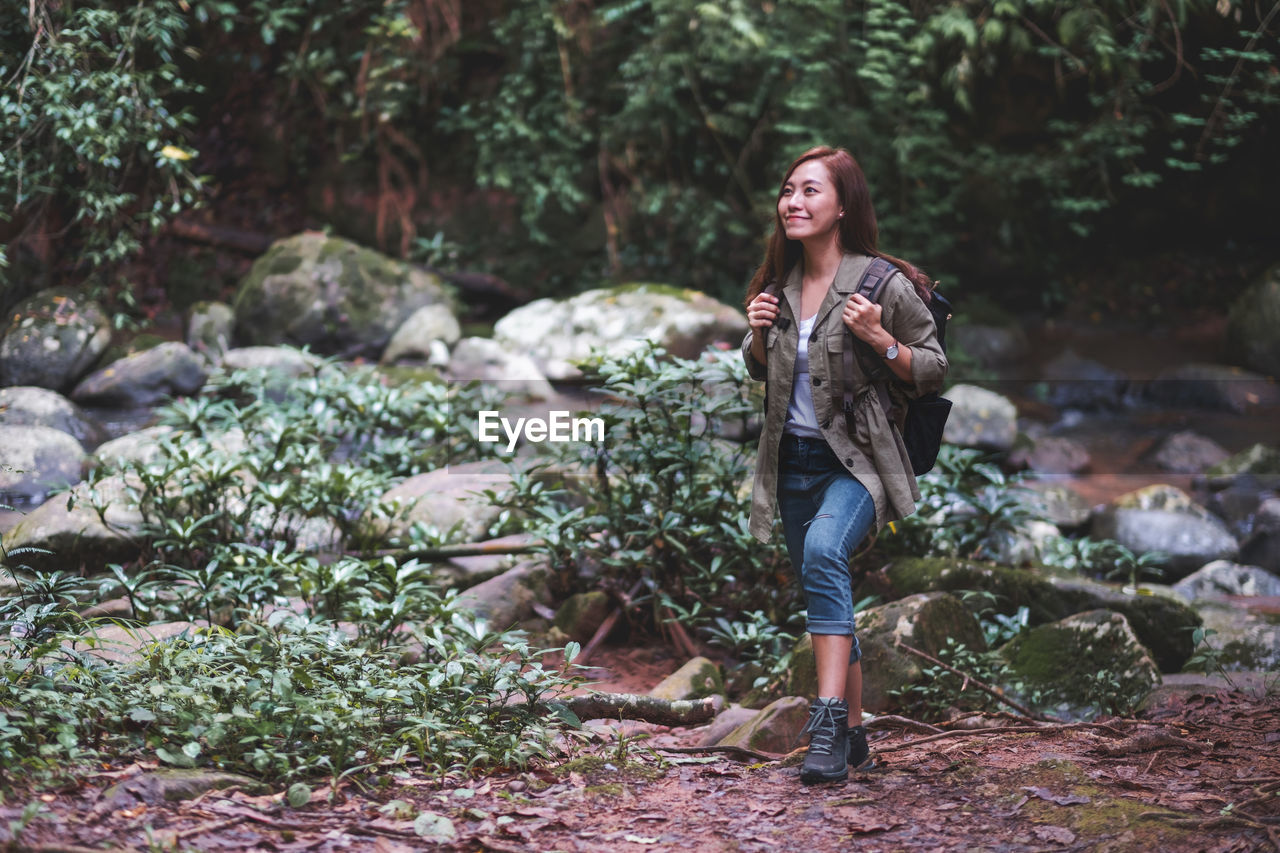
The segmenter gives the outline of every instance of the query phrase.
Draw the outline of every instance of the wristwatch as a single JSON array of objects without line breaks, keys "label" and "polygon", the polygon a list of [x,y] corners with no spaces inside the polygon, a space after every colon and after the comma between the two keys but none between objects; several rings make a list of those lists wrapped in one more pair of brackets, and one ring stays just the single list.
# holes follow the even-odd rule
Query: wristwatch
[{"label": "wristwatch", "polygon": [[899,348],[897,341],[895,340],[887,349],[883,357],[888,360],[893,360],[898,356]]}]

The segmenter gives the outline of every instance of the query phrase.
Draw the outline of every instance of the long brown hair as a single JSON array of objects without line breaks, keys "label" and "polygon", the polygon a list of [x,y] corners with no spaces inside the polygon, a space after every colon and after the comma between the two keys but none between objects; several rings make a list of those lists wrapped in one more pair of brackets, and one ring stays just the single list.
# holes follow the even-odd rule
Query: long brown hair
[{"label": "long brown hair", "polygon": [[[809,160],[820,160],[827,170],[836,189],[838,201],[845,214],[839,221],[838,239],[841,250],[883,258],[897,267],[914,286],[917,293],[926,304],[931,300],[934,283],[922,270],[905,261],[877,250],[878,226],[864,172],[846,149],[818,146],[808,150],[792,163],[779,186],[779,195],[797,168]],[[784,282],[787,275],[803,256],[803,246],[799,241],[786,239],[782,221],[775,206],[775,226],[762,261],[749,284],[744,305],[749,304],[768,284]]]}]

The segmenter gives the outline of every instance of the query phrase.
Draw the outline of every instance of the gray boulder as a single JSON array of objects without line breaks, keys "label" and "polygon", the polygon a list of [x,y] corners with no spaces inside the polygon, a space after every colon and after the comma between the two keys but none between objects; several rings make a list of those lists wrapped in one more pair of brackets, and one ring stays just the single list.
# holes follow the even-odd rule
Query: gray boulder
[{"label": "gray boulder", "polygon": [[177,433],[174,427],[160,425],[142,429],[101,444],[93,453],[95,459],[111,468],[118,468],[128,464],[148,465],[161,459],[166,453],[161,443],[162,440]]},{"label": "gray boulder", "polygon": [[1227,451],[1211,439],[1190,431],[1182,431],[1169,436],[1164,440],[1153,456],[1153,461],[1164,470],[1176,473],[1200,474],[1208,469],[1225,461],[1230,455]]},{"label": "gray boulder", "polygon": [[1227,596],[1267,596],[1280,597],[1280,578],[1257,566],[1243,565],[1220,559],[1208,564],[1180,581],[1173,586],[1173,591],[1191,601],[1220,598]]},{"label": "gray boulder", "polygon": [[522,563],[502,574],[471,587],[460,594],[456,600],[457,608],[473,611],[478,617],[485,619],[491,629],[506,630],[533,616],[537,605],[548,605],[550,600],[546,579],[548,573],[544,562],[530,560]]},{"label": "gray boulder", "polygon": [[555,391],[538,365],[529,355],[514,351],[499,341],[476,337],[469,337],[460,340],[452,351],[447,371],[450,378],[462,382],[478,380],[509,395],[526,397],[537,400],[546,400],[555,396]]},{"label": "gray boulder", "polygon": [[1280,326],[1280,263],[1269,269],[1233,303],[1229,310],[1225,339],[1228,343],[1228,354],[1231,359],[1251,369],[1272,377],[1280,377],[1280,337],[1275,332]]},{"label": "gray boulder", "polygon": [[208,301],[200,301],[193,306],[188,320],[186,342],[193,351],[215,357],[226,350],[231,346],[234,324],[234,313],[230,306],[220,302]]},{"label": "gray boulder", "polygon": [[698,745],[705,746],[715,745],[721,743],[727,735],[754,718],[762,711],[736,704],[730,704],[719,713],[713,722],[704,728],[700,734]]},{"label": "gray boulder", "polygon": [[1068,348],[1045,365],[1042,372],[1047,391],[1046,402],[1057,407],[1084,410],[1110,409],[1120,407],[1128,385],[1128,379],[1121,373],[1091,359],[1083,358]]},{"label": "gray boulder", "polygon": [[1265,487],[1275,488],[1280,485],[1280,449],[1260,444],[1255,444],[1207,470],[1204,475],[1204,483],[1211,488],[1217,489],[1226,488],[1234,483],[1255,484]]},{"label": "gray boulder", "polygon": [[1280,574],[1280,498],[1272,498],[1265,499],[1259,506],[1254,518],[1253,528],[1248,539],[1243,543],[1240,554],[1240,559],[1252,565],[1259,566],[1271,572]]},{"label": "gray boulder", "polygon": [[1044,436],[1031,439],[1030,446],[1020,447],[1010,452],[1009,463],[1015,467],[1024,467],[1038,474],[1074,474],[1087,470],[1091,463],[1090,453],[1078,442],[1069,438],[1058,436]]},{"label": "gray boulder", "polygon": [[1280,669],[1280,625],[1274,621],[1274,616],[1256,613],[1238,606],[1214,602],[1202,601],[1197,603],[1197,608],[1206,629],[1217,633],[1206,636],[1205,642],[1217,652],[1218,662],[1228,671],[1264,670],[1273,673]]},{"label": "gray boulder", "polygon": [[944,441],[961,447],[978,448],[1006,451],[1012,448],[1017,434],[1017,412],[1013,403],[1001,395],[978,386],[961,384],[948,389],[945,396],[952,401],[953,406],[944,431]]},{"label": "gray boulder", "polygon": [[607,594],[599,590],[593,590],[588,592],[575,594],[566,599],[556,612],[553,625],[571,639],[585,645],[589,641],[604,622],[612,608]]},{"label": "gray boulder", "polygon": [[505,465],[497,460],[453,465],[411,477],[386,492],[379,501],[393,517],[388,520],[374,522],[388,538],[405,538],[414,522],[445,532],[457,527],[462,541],[473,542],[486,538],[489,527],[503,511],[501,507],[489,504],[481,492],[490,489],[500,492],[510,486],[511,476]]},{"label": "gray boulder", "polygon": [[36,386],[14,386],[0,389],[0,425],[13,426],[40,426],[52,428],[68,434],[84,445],[95,445],[100,439],[102,431],[80,408],[57,392]]},{"label": "gray boulder", "polygon": [[1137,555],[1158,551],[1169,556],[1166,566],[1167,579],[1174,580],[1181,578],[1215,560],[1237,558],[1239,546],[1235,538],[1221,521],[1185,512],[1161,510],[1133,509],[1111,507],[1099,514],[1094,520],[1093,533],[1098,538],[1113,539]]},{"label": "gray boulder", "polygon": [[194,394],[203,387],[207,374],[200,359],[185,343],[167,342],[149,349],[123,358],[85,378],[71,394],[72,399],[81,404],[127,408],[136,408],[156,405],[173,396]]},{"label": "gray boulder", "polygon": [[290,344],[309,347],[319,354],[378,359],[395,330],[420,307],[449,303],[440,277],[355,244],[317,232],[307,232],[277,241],[252,267],[239,287],[233,304],[238,341],[248,345]]},{"label": "gray boulder", "polygon": [[383,364],[393,364],[402,360],[442,363],[439,359],[441,346],[445,347],[444,352],[447,357],[447,347],[456,343],[461,337],[461,330],[458,321],[448,306],[442,304],[425,306],[414,312],[395,332],[380,359]]},{"label": "gray boulder", "polygon": [[[1059,710],[1073,716],[1093,717],[1100,713],[1126,713],[1137,707],[1162,680],[1158,668],[1123,616],[1112,611],[1099,609],[1073,615],[1054,623],[1039,626],[1012,640],[999,650],[1026,691],[1039,690],[1045,704],[1055,703]],[[1108,707],[1099,707],[1099,687],[1094,680],[1097,674],[1104,671],[1112,673],[1116,683],[1105,686]],[[1010,692],[1024,692],[1010,688]]]},{"label": "gray boulder", "polygon": [[1208,364],[1185,364],[1166,369],[1143,388],[1143,397],[1162,406],[1205,409],[1240,413],[1244,413],[1258,406],[1270,406],[1280,402],[1280,390],[1264,376],[1231,366]]},{"label": "gray boulder", "polygon": [[[5,537],[5,547],[10,550],[22,547],[38,548],[52,552],[52,556],[26,558],[32,562],[47,568],[69,568],[82,567],[90,574],[102,571],[109,563],[126,562],[137,556],[140,550],[137,538],[142,532],[143,520],[127,493],[123,476],[107,477],[93,486],[88,483],[78,483],[69,495],[59,495],[47,501],[26,515]],[[101,517],[93,507],[95,499],[105,510]],[[68,499],[73,500],[73,507],[68,509]]]},{"label": "gray boulder", "polygon": [[582,373],[570,362],[588,357],[594,348],[615,356],[634,351],[649,341],[657,342],[671,355],[684,358],[695,358],[716,341],[740,342],[748,328],[743,312],[697,291],[656,284],[630,284],[588,291],[565,300],[539,299],[510,313],[495,324],[494,339],[512,351],[529,355],[551,380],[579,379]]},{"label": "gray boulder", "polygon": [[63,290],[52,290],[36,294],[15,307],[11,313],[13,318],[0,341],[0,385],[37,386],[59,391],[66,390],[96,362],[110,343],[111,330],[108,318],[97,304]]},{"label": "gray boulder", "polygon": [[221,365],[226,370],[251,370],[260,369],[283,377],[292,378],[314,374],[320,367],[324,360],[314,354],[288,346],[250,346],[227,350],[221,357]]},{"label": "gray boulder", "polygon": [[1033,482],[1030,486],[1036,490],[1040,509],[1047,520],[1063,530],[1075,530],[1083,527],[1091,521],[1093,507],[1077,492],[1067,486],[1053,485],[1042,482]]},{"label": "gray boulder", "polygon": [[79,442],[67,433],[49,427],[33,426],[0,426],[0,503],[31,504],[42,502],[52,491],[70,486],[80,481],[85,454]]}]

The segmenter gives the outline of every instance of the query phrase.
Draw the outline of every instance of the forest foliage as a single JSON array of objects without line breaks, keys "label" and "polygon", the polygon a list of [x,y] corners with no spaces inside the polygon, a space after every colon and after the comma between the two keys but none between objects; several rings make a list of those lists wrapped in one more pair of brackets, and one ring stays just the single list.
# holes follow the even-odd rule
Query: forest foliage
[{"label": "forest foliage", "polygon": [[35,1],[0,12],[0,233],[13,294],[42,273],[84,281],[108,276],[144,248],[156,226],[218,196],[217,188],[248,169],[310,199],[320,186],[358,192],[369,204],[357,211],[311,202],[306,220],[410,258],[487,268],[540,292],[589,287],[607,279],[658,278],[732,298],[759,257],[779,174],[796,154],[817,141],[845,145],[860,159],[873,185],[885,248],[968,285],[1033,274],[1049,302],[1064,298],[1062,275],[1106,246],[1263,244],[1275,135],[1279,5],[1200,0],[721,0],[529,0],[516,4],[454,0],[158,0],[148,3]]}]

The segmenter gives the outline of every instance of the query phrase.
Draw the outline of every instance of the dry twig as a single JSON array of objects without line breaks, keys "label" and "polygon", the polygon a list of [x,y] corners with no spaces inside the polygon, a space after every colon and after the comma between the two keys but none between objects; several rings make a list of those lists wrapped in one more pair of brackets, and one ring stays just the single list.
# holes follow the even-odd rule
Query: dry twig
[{"label": "dry twig", "polygon": [[895,646],[932,664],[941,667],[950,672],[963,678],[969,683],[990,695],[997,700],[1011,707],[1029,719],[1036,720],[1045,720],[1046,718],[1036,714],[1031,710],[1006,696],[999,690],[983,682],[972,675],[947,664],[927,653],[907,645],[898,639]]}]

